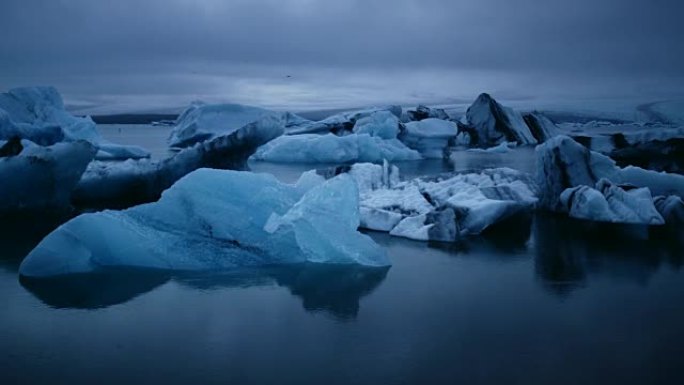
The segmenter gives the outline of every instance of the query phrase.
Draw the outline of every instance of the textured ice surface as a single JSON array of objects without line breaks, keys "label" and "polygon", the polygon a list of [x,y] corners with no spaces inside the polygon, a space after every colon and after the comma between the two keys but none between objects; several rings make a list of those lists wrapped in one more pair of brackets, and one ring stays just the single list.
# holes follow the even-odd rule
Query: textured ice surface
[{"label": "textured ice surface", "polygon": [[360,200],[361,226],[368,229],[388,232],[392,235],[418,240],[455,241],[466,235],[478,234],[498,223],[519,214],[529,213],[536,203],[536,188],[531,176],[509,169],[491,169],[476,173],[446,175],[436,178],[419,178],[402,182],[398,182],[398,170],[392,169],[391,177],[384,177],[389,183],[382,182],[384,171],[390,169],[387,165],[355,164],[348,172],[357,182],[360,187]]},{"label": "textured ice surface", "polygon": [[99,148],[97,159],[120,159],[149,157],[149,152],[137,146],[128,146],[113,144],[102,139],[96,129],[96,124],[88,117],[75,117],[65,110],[61,96],[54,87],[27,87],[13,89],[6,93],[0,94],[0,139],[8,139],[14,135],[44,145],[49,145],[63,140],[70,141],[85,140]]},{"label": "textured ice surface", "polygon": [[384,139],[366,134],[354,134],[343,136],[331,134],[320,135],[316,134],[302,134],[300,135],[287,135],[279,137],[267,143],[258,149],[252,158],[259,160],[274,162],[307,163],[321,163],[332,162],[336,163],[359,162],[380,162],[384,159],[392,161],[422,159],[419,153],[407,147],[397,139]]},{"label": "textured ice surface", "polygon": [[468,109],[466,115],[468,125],[473,129],[477,139],[473,144],[485,147],[496,145],[504,141],[513,142],[520,144],[536,144],[537,142],[523,118],[519,113],[509,108],[502,106],[497,102],[488,94],[481,94],[473,104]]},{"label": "textured ice surface", "polygon": [[392,105],[383,107],[375,107],[359,110],[344,112],[330,116],[322,120],[313,122],[304,122],[298,125],[294,124],[287,128],[287,134],[307,134],[314,133],[323,134],[332,133],[341,135],[352,131],[357,121],[370,116],[378,112],[386,111],[398,118],[401,116],[402,110],[401,106]]},{"label": "textured ice surface", "polygon": [[625,190],[605,179],[600,179],[595,188],[587,186],[579,186],[565,190],[561,195],[560,200],[571,217],[603,222],[634,224],[661,225],[666,222],[656,209],[650,190],[646,188],[641,188]]},{"label": "textured ice surface", "polygon": [[383,250],[368,237],[359,233],[358,195],[355,184],[349,176],[343,175],[313,186],[309,183],[290,185],[280,183],[272,175],[244,172],[200,169],[184,177],[164,193],[158,202],[138,206],[122,211],[107,211],[82,215],[66,223],[50,234],[29,254],[20,267],[20,273],[25,276],[40,277],[93,272],[106,267],[131,267],[176,270],[207,270],[306,262],[329,263],[356,263],[373,266],[387,266],[389,262]]},{"label": "textured ice surface", "polygon": [[[170,134],[169,143],[171,147],[186,147],[218,136],[230,134],[234,131],[267,115],[280,115],[271,111],[256,107],[234,104],[222,104],[212,105],[200,103],[194,103],[181,114]],[[290,114],[288,116],[290,120],[297,119]]]},{"label": "textured ice surface", "polygon": [[[605,179],[615,184],[647,188],[653,195],[675,195],[680,197],[684,196],[684,176],[676,174],[646,170],[638,167],[631,167],[619,168],[611,158],[592,151],[566,136],[557,136],[536,148],[537,160],[537,181],[541,189],[540,200],[542,207],[556,211],[566,211],[569,207],[562,201],[561,196],[567,189],[580,186],[594,188],[601,179]],[[565,202],[573,201],[566,192]],[[595,193],[584,190],[585,194],[590,194],[597,197]],[[608,185],[604,181],[601,186]]]},{"label": "textured ice surface", "polygon": [[395,139],[399,132],[399,119],[389,111],[379,111],[373,113],[366,117],[357,120],[353,128],[353,132],[359,134],[366,134],[384,139]]},{"label": "textured ice surface", "polygon": [[419,121],[411,122],[405,124],[405,130],[400,134],[400,139],[410,147],[418,151],[426,158],[440,158],[444,157],[447,148],[449,147],[450,141],[454,141],[459,132],[456,123],[449,121],[431,118]]},{"label": "textured ice surface", "polygon": [[49,147],[43,147],[35,145],[26,146],[17,156],[0,157],[0,211],[63,209],[69,207],[72,192],[84,171],[95,155],[96,149],[86,141],[79,141],[71,143],[58,143]]},{"label": "textured ice surface", "polygon": [[258,147],[283,133],[282,121],[277,117],[267,116],[234,131],[230,134],[197,144],[178,153],[174,156],[160,161],[140,160],[130,160],[123,162],[92,162],[74,192],[74,202],[79,205],[90,207],[126,207],[134,204],[150,202],[159,198],[161,192],[183,176],[199,168],[205,167],[223,169],[244,169],[246,161]]}]

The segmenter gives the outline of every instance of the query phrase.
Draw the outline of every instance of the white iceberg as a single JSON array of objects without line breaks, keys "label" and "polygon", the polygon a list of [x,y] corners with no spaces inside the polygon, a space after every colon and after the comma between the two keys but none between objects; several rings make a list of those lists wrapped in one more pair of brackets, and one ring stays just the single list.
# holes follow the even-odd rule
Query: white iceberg
[{"label": "white iceberg", "polygon": [[217,136],[226,135],[246,125],[254,122],[267,115],[277,115],[274,112],[256,107],[234,104],[220,104],[212,105],[200,103],[194,103],[179,116],[174,127],[171,132],[168,141],[170,146],[180,148],[190,146]]},{"label": "white iceberg", "polygon": [[48,210],[63,210],[69,207],[72,192],[84,171],[95,155],[96,149],[86,141],[77,141],[70,143],[58,143],[48,147],[34,145],[24,142],[24,148],[18,148],[19,154],[12,156],[0,157],[0,179],[2,183],[0,190],[0,212],[33,210],[37,211]]},{"label": "white iceberg", "polygon": [[405,112],[402,117],[402,121],[406,122],[415,121],[419,121],[430,118],[434,118],[444,120],[448,120],[451,118],[444,109],[440,108],[431,108],[424,105],[419,105],[414,109],[410,109]]},{"label": "white iceberg", "polygon": [[298,135],[284,135],[273,140],[260,147],[254,155],[252,159],[273,162],[306,163],[336,163],[359,162],[381,162],[384,158],[390,161],[422,159],[419,153],[407,147],[397,139],[384,139],[366,134],[356,134],[341,136],[330,134],[321,135],[315,134],[302,134]]},{"label": "white iceberg", "polygon": [[75,190],[73,200],[76,205],[86,207],[126,207],[136,204],[150,202],[158,199],[161,193],[183,176],[199,168],[238,169],[246,169],[246,161],[259,146],[284,133],[281,118],[274,116],[267,116],[230,133],[196,145],[181,151],[172,157],[159,161],[152,161],[148,159],[119,162],[94,162],[89,166]]},{"label": "white iceberg", "polygon": [[[373,230],[388,232],[392,235],[418,240],[456,241],[465,236],[479,234],[491,227],[508,219],[529,214],[537,201],[535,184],[531,176],[509,169],[491,169],[476,173],[448,175],[430,179],[419,178],[402,182],[398,181],[398,171],[385,165],[355,164],[347,172],[358,182],[360,194],[361,227]],[[383,181],[381,176],[387,174],[386,170],[391,170],[392,177],[384,177],[389,183]]]},{"label": "white iceberg", "polygon": [[129,267],[172,270],[209,270],[308,262],[344,264],[355,263],[372,266],[388,266],[389,262],[383,250],[368,237],[358,232],[358,197],[355,185],[350,177],[342,175],[305,191],[301,186],[282,184],[272,175],[243,172],[200,169],[184,177],[164,193],[158,202],[138,206],[122,211],[107,211],[82,215],[66,223],[47,236],[22,262],[19,271],[22,276],[41,277],[94,272],[107,267]]},{"label": "white iceberg", "polygon": [[411,122],[405,124],[405,130],[400,134],[399,139],[409,147],[418,151],[423,156],[427,158],[443,158],[452,141],[453,143],[458,134],[458,128],[455,122],[431,118],[419,121]]},{"label": "white iceberg", "polygon": [[[65,110],[61,96],[54,87],[27,87],[13,89],[6,93],[0,94],[0,139],[8,139],[14,135],[44,145],[50,145],[62,140],[69,141],[86,140],[99,149],[96,158],[101,159],[111,159],[144,158],[150,156],[149,152],[138,146],[129,146],[113,144],[101,138],[96,128],[96,124],[88,117],[75,117]],[[60,135],[57,130],[62,131]]]},{"label": "white iceberg", "polygon": [[476,100],[466,111],[467,124],[472,128],[470,133],[473,146],[491,147],[504,141],[513,142],[523,145],[536,144],[536,140],[520,113],[501,105],[493,99],[490,95],[483,93]]},{"label": "white iceberg", "polygon": [[524,122],[526,123],[531,133],[538,143],[542,143],[552,138],[560,133],[558,126],[547,117],[539,112],[532,112],[523,115]]}]

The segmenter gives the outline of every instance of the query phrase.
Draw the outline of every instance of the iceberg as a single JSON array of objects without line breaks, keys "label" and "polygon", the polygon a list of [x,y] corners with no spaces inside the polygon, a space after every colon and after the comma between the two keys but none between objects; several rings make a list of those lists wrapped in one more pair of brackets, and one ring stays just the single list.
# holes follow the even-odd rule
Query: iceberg
[{"label": "iceberg", "polygon": [[136,160],[128,160],[124,162],[94,162],[90,164],[74,191],[73,203],[82,207],[97,207],[120,208],[142,203],[152,202],[158,199],[162,192],[182,177],[199,168],[236,169],[245,169],[247,160],[259,146],[283,134],[282,120],[275,116],[267,116],[230,133],[196,145],[181,151],[172,157],[159,161],[152,161],[148,159]]},{"label": "iceberg", "polygon": [[252,157],[256,160],[275,162],[304,163],[336,163],[359,162],[380,162],[384,159],[392,161],[421,159],[421,154],[407,147],[397,139],[384,139],[364,133],[343,136],[331,134],[320,135],[316,134],[284,135],[277,138],[260,147]]},{"label": "iceberg", "polygon": [[402,111],[401,106],[392,105],[384,107],[374,107],[366,109],[345,112],[333,115],[322,120],[313,122],[305,122],[299,125],[293,125],[287,129],[287,134],[291,135],[306,134],[314,134],[312,133],[324,134],[331,133],[341,135],[352,132],[355,125],[358,120],[368,117],[377,112],[385,111],[390,113],[400,119]]},{"label": "iceberg", "polygon": [[483,147],[490,147],[499,144],[504,141],[513,142],[523,145],[536,144],[536,140],[522,116],[517,112],[501,105],[488,94],[483,93],[476,100],[466,111],[467,124],[470,128],[471,144]]},{"label": "iceberg", "polygon": [[[665,196],[673,195],[679,197],[684,197],[684,176],[647,170],[631,166],[620,169],[611,158],[588,149],[569,137],[561,135],[553,138],[535,149],[537,157],[537,180],[540,187],[540,206],[551,211],[566,212],[576,204],[575,199],[581,199],[583,204],[605,205],[601,199],[607,203],[620,202],[627,205],[632,211],[645,210],[651,212],[652,201],[648,204],[637,205],[635,195],[642,198],[646,195],[646,190],[633,188],[647,188],[648,195]],[[584,212],[585,208],[575,208],[576,213]],[[659,222],[641,218],[641,222]],[[604,214],[600,218],[608,218],[612,214]],[[625,217],[626,214],[617,214],[616,218]],[[572,189],[581,186],[589,187],[584,189]],[[591,215],[580,214],[586,217]],[[616,211],[614,206],[611,211]]]},{"label": "iceberg", "polygon": [[163,193],[158,202],[138,206],[122,211],[106,211],[81,215],[60,226],[32,250],[19,267],[20,275],[28,277],[47,277],[78,273],[90,273],[113,267],[122,267],[190,271],[211,270],[311,262],[315,263],[358,264],[369,266],[388,266],[389,262],[383,250],[367,236],[359,233],[358,196],[354,182],[349,176],[341,175],[309,189],[280,183],[271,175],[246,172],[200,169],[184,177]]},{"label": "iceberg", "polygon": [[96,125],[90,117],[75,117],[65,110],[61,96],[54,87],[26,87],[13,89],[8,92],[0,94],[0,139],[6,140],[16,136],[43,145],[49,145],[63,141],[74,142],[80,140],[86,140],[99,149],[96,158],[101,159],[125,159],[132,158],[136,159],[150,157],[149,152],[138,146],[127,146],[114,144],[102,139],[96,129]]},{"label": "iceberg", "polygon": [[353,177],[359,187],[360,203],[361,227],[366,229],[387,232],[394,236],[398,236],[416,240],[454,242],[470,235],[480,234],[505,221],[529,216],[537,201],[536,194],[537,189],[532,176],[510,169],[488,169],[480,173],[448,174],[433,178],[419,178],[407,181],[399,181],[398,169],[386,165],[356,164],[343,171]]},{"label": "iceberg", "polygon": [[[276,115],[276,113],[261,108],[236,104],[224,104],[210,105],[202,103],[194,103],[178,117],[175,125],[170,134],[168,141],[171,147],[180,148],[191,146],[197,143],[219,136],[230,134],[246,125],[254,122],[267,115]],[[292,115],[286,115],[286,119],[293,119]]]},{"label": "iceberg", "polygon": [[542,143],[559,134],[559,128],[546,116],[538,112],[531,112],[523,115],[523,118],[533,136],[538,143]]},{"label": "iceberg", "polygon": [[373,113],[366,117],[357,120],[352,130],[355,134],[366,134],[384,139],[396,139],[400,129],[400,124],[399,120],[395,115],[388,111],[379,111]]},{"label": "iceberg", "polygon": [[406,123],[405,128],[399,136],[399,139],[409,147],[418,151],[423,157],[430,158],[443,158],[447,150],[458,135],[458,128],[455,122],[431,118],[419,121]]},{"label": "iceberg", "polygon": [[438,108],[431,108],[423,105],[419,105],[416,109],[407,110],[403,117],[404,122],[419,121],[430,118],[434,118],[444,120],[449,120],[450,118],[444,109]]},{"label": "iceberg", "polygon": [[594,188],[587,186],[579,186],[567,189],[561,194],[560,201],[570,217],[601,222],[632,224],[657,225],[663,225],[665,221],[656,208],[649,188],[624,189],[605,179],[600,179]]},{"label": "iceberg", "polygon": [[0,157],[0,179],[2,183],[0,190],[0,212],[7,212],[56,210],[61,211],[69,208],[72,191],[77,184],[85,170],[96,154],[96,149],[86,141],[79,141],[68,143],[58,143],[48,147],[39,146],[26,141],[22,144],[16,141],[10,141],[9,144],[14,143],[14,155]]}]

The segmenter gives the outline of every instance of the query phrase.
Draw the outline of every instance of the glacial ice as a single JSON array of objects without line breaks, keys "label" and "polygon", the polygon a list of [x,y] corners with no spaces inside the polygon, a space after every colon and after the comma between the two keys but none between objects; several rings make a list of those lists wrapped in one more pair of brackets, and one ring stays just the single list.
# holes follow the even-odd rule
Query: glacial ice
[{"label": "glacial ice", "polygon": [[406,122],[415,121],[419,121],[430,118],[434,118],[444,120],[449,120],[450,118],[446,111],[441,108],[431,108],[424,105],[420,105],[414,109],[410,109],[405,112],[402,116],[402,121]]},{"label": "glacial ice", "polygon": [[524,122],[526,123],[531,133],[538,143],[542,143],[559,134],[559,128],[549,118],[538,112],[532,112],[523,115]]},{"label": "glacial ice", "polygon": [[[590,150],[566,136],[560,135],[536,147],[537,161],[537,181],[541,189],[540,198],[540,206],[553,211],[566,212],[576,206],[574,215],[590,220],[593,210],[596,220],[613,222],[642,223],[647,222],[655,225],[658,220],[651,220],[649,216],[640,213],[652,213],[653,199],[636,200],[635,195],[641,199],[648,195],[664,196],[673,195],[680,197],[684,196],[684,176],[647,170],[636,167],[619,168],[613,160],[606,156]],[[637,214],[638,221],[632,216],[616,209],[617,202]],[[608,206],[611,208],[611,212],[600,209]],[[633,190],[633,187],[646,188]],[[576,188],[582,186],[588,188]]]},{"label": "glacial ice", "polygon": [[[386,165],[356,164],[346,171],[358,182],[360,194],[361,227],[373,230],[388,232],[392,235],[418,240],[432,240],[452,242],[468,235],[479,234],[498,223],[507,219],[530,213],[536,202],[536,187],[531,176],[509,169],[491,169],[476,173],[448,175],[435,178],[419,178],[402,182],[398,182],[398,170],[392,170],[393,178],[384,177],[393,181],[389,183],[384,182],[379,178],[390,168]],[[370,178],[375,178],[375,183],[368,182]]]},{"label": "glacial ice", "polygon": [[321,135],[315,134],[302,134],[298,135],[283,135],[261,146],[254,155],[252,159],[273,162],[306,163],[336,163],[359,162],[380,162],[384,159],[392,161],[422,159],[419,153],[407,147],[397,139],[384,139],[366,134],[356,134],[341,136],[330,134]]},{"label": "glacial ice", "polygon": [[494,100],[490,95],[483,93],[476,100],[467,110],[466,117],[468,125],[472,128],[471,139],[474,145],[485,147],[490,147],[498,144],[504,141],[513,142],[523,145],[532,144],[536,144],[537,142],[522,116],[517,112],[509,108],[504,107]]},{"label": "glacial ice", "polygon": [[26,87],[13,89],[8,92],[0,94],[0,139],[8,139],[15,136],[43,145],[49,145],[62,141],[74,142],[80,140],[88,141],[99,149],[96,158],[101,159],[125,159],[132,158],[136,159],[150,157],[149,152],[138,146],[127,146],[114,144],[102,139],[97,131],[95,123],[88,117],[75,117],[65,110],[61,96],[54,87]]},{"label": "glacial ice", "polygon": [[638,188],[625,190],[605,179],[600,179],[594,188],[587,186],[579,186],[567,189],[561,194],[560,200],[570,217],[595,221],[617,223],[655,225],[661,225],[666,222],[656,209],[650,190],[646,188]]},{"label": "glacial ice", "polygon": [[[181,148],[191,146],[196,143],[211,139],[217,136],[230,134],[234,131],[267,115],[278,115],[271,111],[256,107],[234,104],[220,104],[212,105],[196,102],[187,108],[178,118],[175,126],[172,130],[168,140],[171,147]],[[283,117],[292,120],[294,116],[290,114]]]},{"label": "glacial ice", "polygon": [[93,162],[88,168],[74,191],[73,202],[77,205],[87,207],[127,207],[134,204],[150,202],[159,198],[161,192],[185,175],[199,168],[205,167],[223,169],[244,169],[247,160],[259,146],[284,133],[280,117],[268,115],[229,134],[200,143],[181,151],[174,156],[160,161],[152,161],[148,159],[136,160],[128,160],[124,162]]},{"label": "glacial ice", "polygon": [[366,134],[384,139],[396,139],[400,129],[399,120],[395,115],[388,111],[378,111],[356,121],[352,131],[357,134]]},{"label": "glacial ice", "polygon": [[430,158],[440,158],[444,157],[446,150],[458,134],[458,129],[456,123],[449,121],[431,118],[419,121],[411,122],[405,124],[405,130],[399,135],[399,139],[409,147],[418,151],[423,157]]},{"label": "glacial ice", "polygon": [[331,133],[341,135],[351,132],[358,120],[368,117],[378,112],[386,111],[400,119],[402,111],[402,106],[392,105],[384,107],[374,107],[366,109],[345,112],[333,115],[319,121],[309,122],[305,122],[299,125],[293,125],[287,129],[287,134],[291,135],[306,134],[324,134]]},{"label": "glacial ice", "polygon": [[58,143],[48,147],[32,145],[27,141],[23,141],[23,148],[18,148],[21,152],[17,155],[12,156],[0,157],[0,207],[0,212],[55,210],[63,210],[69,207],[72,191],[80,179],[87,166],[95,156],[96,150],[92,145],[85,141],[79,141],[68,143]]},{"label": "glacial ice", "polygon": [[22,276],[41,277],[94,272],[107,267],[128,267],[173,270],[208,270],[305,262],[386,266],[390,264],[383,250],[368,237],[356,231],[359,221],[357,188],[349,176],[341,175],[316,186],[307,191],[300,186],[283,184],[270,175],[245,172],[200,169],[184,177],[163,193],[158,202],[138,206],[122,211],[106,211],[78,216],[49,234],[22,262],[19,271]]}]

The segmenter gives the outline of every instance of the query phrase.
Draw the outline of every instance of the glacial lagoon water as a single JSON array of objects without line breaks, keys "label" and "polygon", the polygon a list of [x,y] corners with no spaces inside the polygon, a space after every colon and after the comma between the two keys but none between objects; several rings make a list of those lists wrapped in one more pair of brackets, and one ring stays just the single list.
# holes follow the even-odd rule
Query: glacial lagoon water
[{"label": "glacial lagoon water", "polygon": [[[388,251],[393,264],[388,270],[356,267],[307,266],[199,274],[170,274],[140,271],[117,271],[103,275],[35,282],[19,279],[16,268],[25,254],[59,221],[42,218],[4,220],[0,226],[0,384],[120,384],[124,383],[199,384],[551,384],[684,384],[684,250],[675,240],[662,238],[648,240],[626,237],[624,233],[585,228],[582,223],[537,214],[530,229],[520,228],[458,244],[428,244],[368,233]],[[500,164],[527,169],[533,168],[533,157],[525,151],[504,155],[458,154],[454,162],[428,161],[401,166],[406,175],[431,174],[457,169],[476,169]],[[252,164],[252,169],[290,180],[311,166]],[[164,157],[162,130],[135,138],[135,144],[158,149],[157,156]]]}]

